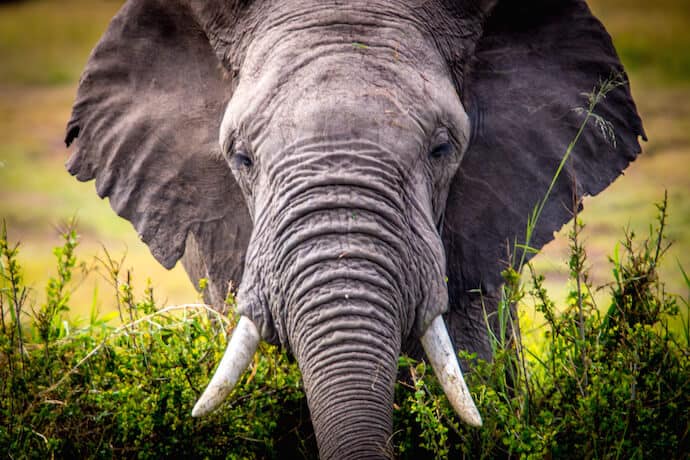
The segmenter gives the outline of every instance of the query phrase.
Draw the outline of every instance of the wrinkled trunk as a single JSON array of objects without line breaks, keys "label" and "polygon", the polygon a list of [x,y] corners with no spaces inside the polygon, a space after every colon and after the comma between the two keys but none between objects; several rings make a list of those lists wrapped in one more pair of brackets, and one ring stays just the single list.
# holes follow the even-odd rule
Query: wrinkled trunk
[{"label": "wrinkled trunk", "polygon": [[[240,313],[254,320],[264,339],[279,343],[294,354],[302,372],[313,423],[322,458],[390,458],[388,445],[392,432],[393,391],[401,345],[418,325],[417,311],[437,316],[445,306],[445,287],[442,282],[443,259],[430,250],[420,257],[417,249],[426,245],[420,231],[428,225],[418,210],[424,208],[409,200],[402,188],[401,175],[392,164],[379,159],[375,148],[367,144],[368,151],[359,143],[356,148],[325,154],[320,150],[303,147],[300,168],[292,168],[287,157],[268,172],[267,179],[276,191],[269,197],[256,197],[259,202],[253,239],[248,252],[247,267],[240,289]],[[421,282],[420,271],[433,279]]]},{"label": "wrinkled trunk", "polygon": [[410,275],[405,263],[410,245],[400,235],[406,235],[398,196],[393,195],[394,188],[385,188],[374,180],[354,176],[345,184],[333,184],[326,180],[293,198],[282,213],[278,227],[283,229],[278,239],[276,272],[282,273],[280,291],[285,302],[282,309],[273,307],[272,315],[283,341],[293,352],[301,369],[321,458],[390,458],[388,445],[392,431],[393,390],[402,337],[409,333],[414,314],[413,302],[402,289]]},{"label": "wrinkled trunk", "polygon": [[357,300],[352,300],[341,305],[323,306],[309,314],[296,328],[296,347],[300,350],[297,357],[302,373],[321,458],[381,458],[390,457],[388,445],[392,431],[393,388],[400,345],[399,333],[388,320],[378,319],[371,312],[378,308],[375,304]]},{"label": "wrinkled trunk", "polygon": [[[289,249],[283,248],[282,254],[287,254],[288,262],[284,288],[287,302],[283,311],[273,313],[279,321],[283,321],[288,344],[297,359],[301,369],[321,458],[388,458],[388,444],[392,431],[393,390],[404,327],[408,324],[410,307],[404,305],[400,284],[403,274],[400,250],[404,246],[396,236],[389,221],[384,227],[381,215],[369,209],[332,210],[315,205],[294,228]],[[348,203],[344,197],[339,203]]]},{"label": "wrinkled trunk", "polygon": [[[321,458],[390,458],[394,384],[402,344],[420,338],[454,407],[463,419],[474,425],[482,423],[466,388],[441,316],[448,302],[443,276],[445,265],[440,242],[423,203],[405,194],[400,176],[386,163],[360,153],[345,151],[315,156],[305,153],[299,169],[277,166],[267,173],[274,193],[257,198],[261,204],[255,217],[255,231],[247,253],[246,269],[238,295],[238,311],[246,320],[240,334],[236,331],[216,376],[195,409],[195,415],[209,412],[227,394],[261,338],[281,345],[295,355],[301,370]],[[378,176],[370,176],[375,165]]]}]

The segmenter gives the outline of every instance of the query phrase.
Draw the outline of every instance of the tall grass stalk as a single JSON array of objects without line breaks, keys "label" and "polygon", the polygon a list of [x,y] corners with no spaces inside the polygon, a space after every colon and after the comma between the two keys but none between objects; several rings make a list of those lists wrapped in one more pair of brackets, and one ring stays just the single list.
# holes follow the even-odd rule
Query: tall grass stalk
[{"label": "tall grass stalk", "polygon": [[[6,222],[3,220],[0,238],[0,286],[0,296],[4,298],[3,304],[7,304],[11,323],[9,340],[10,346],[16,342],[19,353],[22,372],[25,366],[24,358],[25,354],[24,339],[21,320],[28,294],[28,290],[23,281],[23,277],[21,269],[17,260],[17,256],[19,251],[19,244],[12,246],[8,243]],[[5,316],[3,312],[3,321]],[[3,330],[5,329],[3,322]]]},{"label": "tall grass stalk", "polygon": [[[532,386],[526,364],[527,356],[523,347],[516,306],[523,300],[525,293],[522,278],[527,256],[539,252],[531,246],[533,237],[544,209],[563,170],[586,128],[593,122],[607,141],[615,144],[615,134],[610,123],[595,113],[595,109],[610,91],[626,83],[622,75],[616,75],[602,82],[589,93],[583,94],[587,101],[586,107],[579,107],[572,110],[582,115],[583,119],[575,135],[567,147],[543,197],[535,206],[531,214],[527,216],[524,242],[520,243],[515,241],[510,252],[511,264],[502,273],[504,280],[499,301],[497,306],[495,323],[491,319],[484,306],[485,320],[489,333],[493,355],[513,349],[514,360],[510,360],[506,367],[506,378],[498,382],[506,393],[525,390],[525,398],[519,410],[528,421],[531,414]],[[583,268],[580,264],[584,260],[577,237],[579,232],[571,240],[571,276],[575,276],[578,286],[578,298],[582,299],[580,282]],[[573,209],[577,212],[579,203],[574,203]],[[496,333],[492,323],[497,324],[498,331]],[[577,229],[577,215],[575,217],[575,229]]]},{"label": "tall grass stalk", "polygon": [[[583,115],[583,120],[574,137],[569,144],[561,160],[543,197],[528,217],[524,242],[519,244],[516,242],[513,253],[512,266],[519,271],[526,261],[527,254],[539,252],[531,246],[533,235],[545,206],[550,198],[554,187],[561,175],[562,171],[590,121],[593,121],[606,140],[615,146],[616,142],[612,124],[594,112],[600,102],[606,98],[607,94],[616,88],[627,84],[625,77],[619,74],[603,81],[589,93],[582,93],[588,103],[586,107],[578,107],[573,109],[574,112]],[[518,248],[522,249],[519,262],[514,258]]]}]

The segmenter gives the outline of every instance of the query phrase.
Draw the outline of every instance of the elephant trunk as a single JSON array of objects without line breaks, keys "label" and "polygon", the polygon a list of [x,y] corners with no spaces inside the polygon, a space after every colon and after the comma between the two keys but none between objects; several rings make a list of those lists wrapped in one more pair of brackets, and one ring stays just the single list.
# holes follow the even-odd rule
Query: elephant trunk
[{"label": "elephant trunk", "polygon": [[302,374],[321,458],[390,458],[388,444],[392,431],[393,388],[397,370],[397,358],[400,351],[400,333],[387,321],[371,317],[371,311],[377,309],[376,305],[363,300],[350,298],[345,301],[322,306],[307,317],[295,330],[297,357]]},{"label": "elephant trunk", "polygon": [[321,458],[391,458],[388,446],[392,432],[393,394],[401,343],[411,332],[417,301],[410,296],[417,291],[407,288],[415,276],[405,261],[410,258],[411,246],[403,235],[408,235],[400,208],[404,205],[392,186],[384,186],[363,174],[353,175],[343,184],[327,178],[317,185],[315,180],[308,180],[304,190],[288,202],[279,218],[274,272],[281,275],[278,290],[284,303],[271,302],[273,319],[281,342],[291,350],[299,363]]}]

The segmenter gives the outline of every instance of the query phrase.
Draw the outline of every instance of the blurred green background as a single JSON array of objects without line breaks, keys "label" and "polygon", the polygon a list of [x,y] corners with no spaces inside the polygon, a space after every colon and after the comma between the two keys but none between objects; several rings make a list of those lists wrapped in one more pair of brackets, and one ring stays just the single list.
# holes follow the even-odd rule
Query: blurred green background
[{"label": "blurred green background", "polygon": [[[106,202],[97,197],[93,183],[78,183],[63,167],[69,153],[62,142],[79,75],[93,46],[122,2],[101,0],[34,1],[0,3],[0,219],[6,220],[11,240],[21,241],[20,258],[27,271],[26,278],[39,287],[54,273],[50,248],[60,243],[58,229],[75,216],[81,236],[80,257],[91,267],[94,254],[103,257],[103,246],[117,259],[126,253],[125,267],[133,267],[137,282],[134,287],[141,292],[147,277],[152,280],[158,301],[170,304],[197,301],[197,295],[180,265],[168,273],[154,260],[129,223],[117,217]],[[609,30],[629,74],[633,92],[649,138],[642,156],[603,194],[586,200],[582,218],[587,226],[584,232],[592,277],[597,285],[610,280],[608,257],[627,226],[644,235],[656,212],[654,205],[668,189],[670,206],[669,237],[675,242],[661,271],[670,292],[686,295],[679,264],[690,270],[690,0],[663,0],[652,3],[636,0],[592,0],[589,4]],[[557,300],[565,293],[567,243],[564,231],[534,260],[538,269],[547,276],[547,285]],[[87,316],[95,297],[102,313],[113,307],[106,293],[107,283],[94,272],[84,278],[72,301],[72,315]],[[528,330],[541,322],[530,312],[522,313]],[[32,294],[40,301],[44,293],[36,289]]]}]

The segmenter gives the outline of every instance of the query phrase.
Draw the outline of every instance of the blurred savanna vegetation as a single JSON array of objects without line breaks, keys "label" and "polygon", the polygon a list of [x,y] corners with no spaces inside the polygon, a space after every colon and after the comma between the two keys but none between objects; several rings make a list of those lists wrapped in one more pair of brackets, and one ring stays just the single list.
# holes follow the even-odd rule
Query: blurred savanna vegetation
[{"label": "blurred savanna vegetation", "polygon": [[[223,410],[205,421],[191,421],[188,412],[223,349],[223,335],[217,329],[226,319],[211,323],[199,308],[159,311],[163,306],[197,301],[198,296],[180,266],[169,272],[158,265],[133,229],[96,196],[93,183],[81,184],[68,175],[63,165],[69,153],[62,141],[79,75],[89,52],[122,2],[118,0],[0,1],[0,220],[6,221],[9,236],[1,252],[3,316],[0,332],[0,454],[7,447],[14,457],[155,457],[182,455],[260,457],[262,452],[279,457],[281,449],[302,450],[306,458],[314,454],[296,367],[276,351],[266,347]],[[605,192],[584,202],[583,228],[566,226],[533,262],[534,279],[526,269],[521,286],[508,272],[507,300],[520,302],[521,323],[527,346],[516,356],[513,345],[498,342],[495,366],[478,363],[468,381],[487,425],[479,432],[460,427],[425,367],[402,358],[401,367],[411,378],[397,387],[396,433],[391,443],[402,457],[456,454],[474,457],[519,456],[570,458],[682,458],[690,449],[688,438],[688,299],[690,284],[680,267],[690,268],[690,6],[686,0],[591,0],[590,6],[606,25],[626,67],[649,140],[641,157]],[[668,215],[662,228],[673,245],[657,260],[659,201],[668,190]],[[26,328],[18,332],[11,316],[22,291],[28,295],[21,313]],[[21,279],[9,280],[13,256],[21,265]],[[79,247],[65,224],[75,217],[78,223]],[[587,247],[586,267],[579,264],[578,244]],[[584,274],[593,286],[607,285],[589,295]],[[646,246],[629,234],[650,235]],[[131,266],[135,274],[131,285],[125,274]],[[217,446],[235,446],[231,454]],[[10,249],[20,240],[18,256]],[[666,292],[683,296],[674,301]],[[209,437],[218,442],[201,445]]]}]

